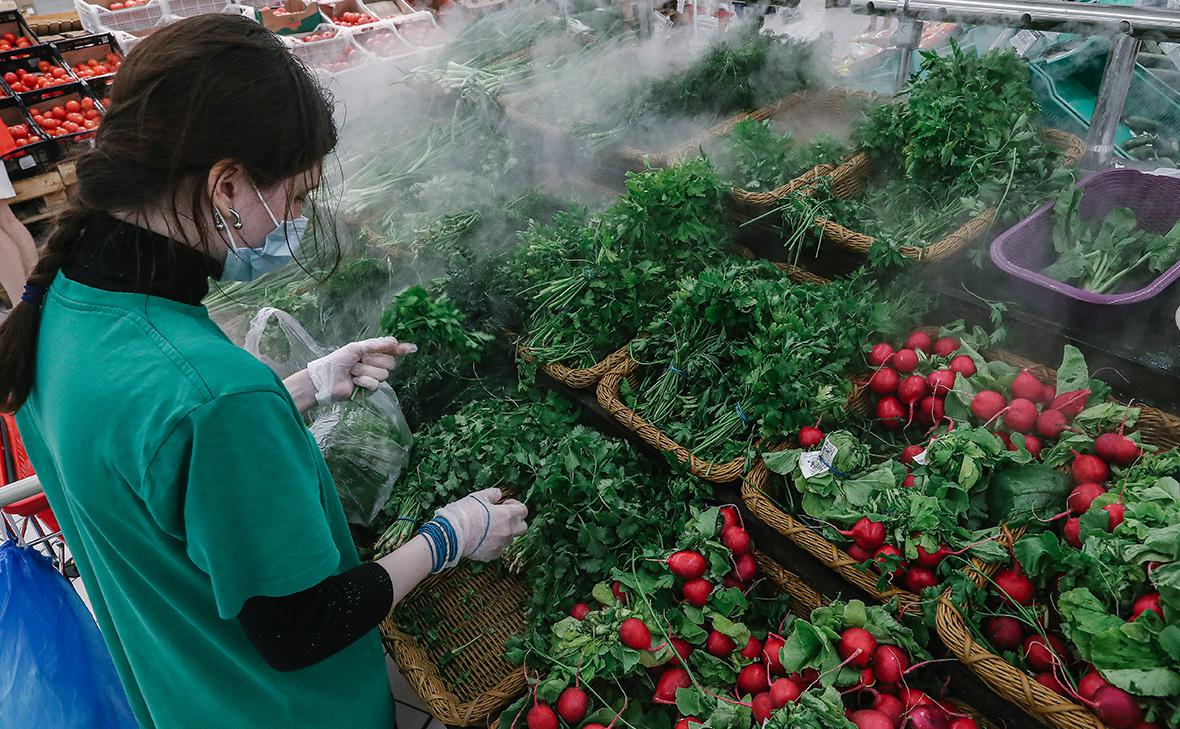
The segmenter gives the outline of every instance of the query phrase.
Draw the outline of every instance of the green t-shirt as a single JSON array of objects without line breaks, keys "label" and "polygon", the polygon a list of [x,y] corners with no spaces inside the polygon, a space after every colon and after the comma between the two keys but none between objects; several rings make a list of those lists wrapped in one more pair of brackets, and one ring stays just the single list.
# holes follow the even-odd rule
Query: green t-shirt
[{"label": "green t-shirt", "polygon": [[301,591],[359,564],[337,493],[320,453],[281,381],[265,366],[227,339],[202,308],[152,296],[96,290],[59,275],[47,294],[41,322],[33,393],[17,416],[25,444],[80,571],[97,618],[142,728],[229,727],[391,729],[395,712],[377,630],[332,657],[305,669],[285,673],[271,669],[248,641],[235,616],[251,596],[282,596]]}]

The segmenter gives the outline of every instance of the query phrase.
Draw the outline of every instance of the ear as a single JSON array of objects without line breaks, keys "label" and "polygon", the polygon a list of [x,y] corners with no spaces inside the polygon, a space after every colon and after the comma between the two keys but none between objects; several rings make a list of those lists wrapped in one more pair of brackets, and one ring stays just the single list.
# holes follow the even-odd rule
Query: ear
[{"label": "ear", "polygon": [[207,180],[207,194],[214,208],[225,215],[227,210],[235,206],[236,193],[245,182],[247,178],[244,169],[240,163],[227,159],[215,163],[209,172]]}]

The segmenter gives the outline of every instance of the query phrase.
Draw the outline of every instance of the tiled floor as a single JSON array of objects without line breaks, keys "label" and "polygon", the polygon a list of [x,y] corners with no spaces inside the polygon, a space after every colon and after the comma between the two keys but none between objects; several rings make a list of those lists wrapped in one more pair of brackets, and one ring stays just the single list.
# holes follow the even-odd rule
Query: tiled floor
[{"label": "tiled floor", "polygon": [[418,697],[405,681],[392,659],[387,656],[387,665],[389,670],[390,684],[397,703],[397,719],[398,729],[444,729],[444,725],[431,718],[423,709]]}]

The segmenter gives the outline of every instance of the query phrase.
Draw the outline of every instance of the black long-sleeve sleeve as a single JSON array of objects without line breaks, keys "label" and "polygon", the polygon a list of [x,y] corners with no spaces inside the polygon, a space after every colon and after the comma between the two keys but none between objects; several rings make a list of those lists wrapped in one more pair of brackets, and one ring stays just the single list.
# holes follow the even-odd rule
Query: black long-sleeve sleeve
[{"label": "black long-sleeve sleeve", "polygon": [[237,618],[247,637],[270,666],[279,671],[293,671],[313,665],[337,653],[380,624],[392,609],[394,595],[392,582],[387,571],[377,563],[366,563],[300,592],[280,597],[255,596],[247,600]]}]

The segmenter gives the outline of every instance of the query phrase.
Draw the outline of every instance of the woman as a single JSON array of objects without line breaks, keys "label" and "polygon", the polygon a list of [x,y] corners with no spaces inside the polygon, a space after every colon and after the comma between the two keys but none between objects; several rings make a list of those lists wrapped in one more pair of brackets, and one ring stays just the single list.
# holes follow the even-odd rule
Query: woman
[{"label": "woman", "polygon": [[463,558],[492,559],[525,527],[526,508],[490,489],[443,508],[407,545],[373,563],[359,564],[334,486],[302,418],[315,404],[349,397],[356,386],[373,389],[412,347],[388,337],[350,344],[284,381],[227,339],[200,306],[210,278],[247,279],[288,261],[298,247],[302,207],[337,139],[329,104],[309,73],[270,32],[240,16],[206,15],[175,23],[148,37],[121,66],[95,147],[77,159],[78,194],[47,243],[16,308],[0,328],[0,410],[16,410],[28,450],[75,558],[139,723],[146,727],[335,727],[389,729],[395,714],[376,626],[421,579]]},{"label": "woman", "polygon": [[9,203],[16,195],[14,188],[2,164],[0,164],[0,286],[4,291],[10,303],[14,305],[18,301],[27,277],[36,261],[36,248],[32,236],[14,214]]}]

